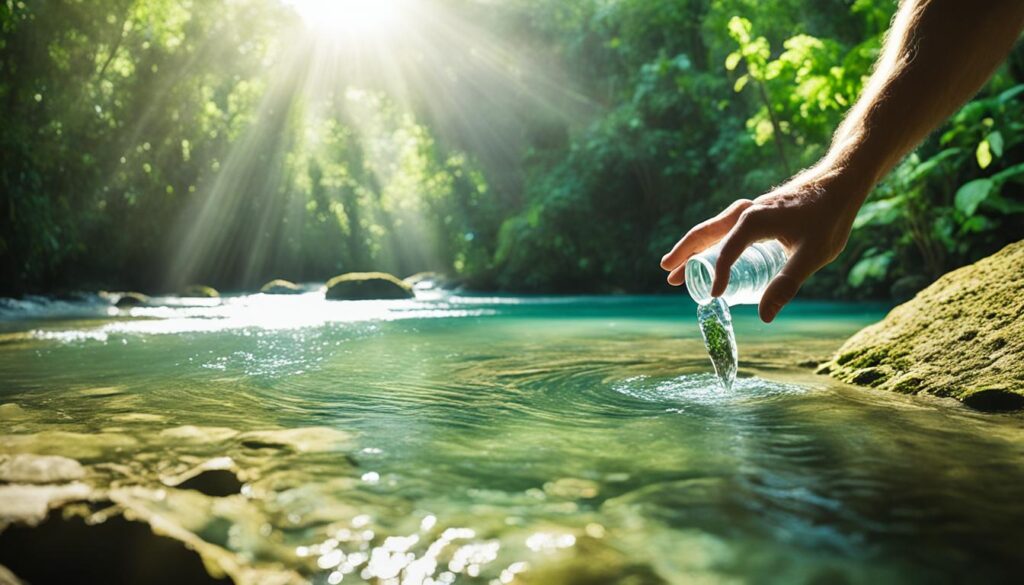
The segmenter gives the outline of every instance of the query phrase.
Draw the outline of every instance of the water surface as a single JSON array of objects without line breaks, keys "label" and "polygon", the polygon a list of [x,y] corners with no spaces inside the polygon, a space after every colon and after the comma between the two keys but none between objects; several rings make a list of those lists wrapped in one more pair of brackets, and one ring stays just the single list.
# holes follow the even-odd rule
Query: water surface
[{"label": "water surface", "polygon": [[[795,302],[770,327],[760,324],[752,307],[732,313],[742,354],[736,384],[728,393],[717,384],[694,320],[695,306],[687,297],[453,297],[389,302],[327,302],[315,291],[292,297],[254,296],[212,300],[157,299],[163,306],[119,311],[98,302],[8,301],[0,310],[0,402],[21,407],[3,422],[0,452],[60,453],[83,462],[95,487],[131,488],[138,503],[255,567],[287,567],[318,583],[862,583],[1011,582],[1024,566],[1024,417],[976,414],[951,401],[906,397],[853,388],[813,374],[808,364],[831,353],[846,336],[883,315],[879,306]],[[167,479],[218,457],[230,457],[247,484],[240,495],[218,498],[166,487]]]}]

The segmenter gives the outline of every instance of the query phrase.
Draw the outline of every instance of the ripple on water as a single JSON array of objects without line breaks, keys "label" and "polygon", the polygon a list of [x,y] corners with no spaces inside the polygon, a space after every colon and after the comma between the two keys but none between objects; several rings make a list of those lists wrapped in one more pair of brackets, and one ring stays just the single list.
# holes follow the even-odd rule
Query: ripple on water
[{"label": "ripple on water", "polygon": [[667,379],[641,375],[627,378],[611,386],[614,391],[634,399],[680,408],[688,405],[721,406],[787,395],[805,394],[810,388],[802,385],[772,381],[757,377],[737,378],[731,390],[724,390],[715,375],[710,373],[690,373]]}]

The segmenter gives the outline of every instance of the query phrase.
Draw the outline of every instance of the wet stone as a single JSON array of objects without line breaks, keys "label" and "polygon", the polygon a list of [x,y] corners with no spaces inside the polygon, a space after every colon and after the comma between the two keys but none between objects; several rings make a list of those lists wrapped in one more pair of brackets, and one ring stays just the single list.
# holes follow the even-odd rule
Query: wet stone
[{"label": "wet stone", "polygon": [[304,427],[306,428],[284,429],[248,432],[240,435],[241,445],[251,449],[284,449],[309,453],[338,451],[350,445],[350,434],[326,427]]},{"label": "wet stone", "polygon": [[0,420],[14,420],[23,418],[27,416],[27,414],[22,407],[14,403],[6,403],[4,404],[0,404]]},{"label": "wet stone", "polygon": [[41,456],[30,454],[20,454],[12,456],[0,456],[0,481],[12,483],[28,483],[35,484],[58,483],[81,479],[85,476],[85,471],[78,461],[60,456]]},{"label": "wet stone", "polygon": [[[67,502],[84,499],[92,492],[88,485],[76,482],[69,484],[51,486],[21,485],[0,485],[0,530],[12,523],[22,523],[31,526],[40,522],[46,517],[50,507]],[[0,543],[0,552],[5,548]],[[0,564],[4,564],[1,557]]]},{"label": "wet stone", "polygon": [[179,489],[195,490],[212,497],[224,497],[241,493],[243,484],[231,470],[206,470],[176,486]]},{"label": "wet stone", "polygon": [[226,440],[238,435],[238,431],[224,427],[202,427],[190,425],[183,426],[166,429],[160,432],[160,437],[176,441],[190,443],[201,443],[218,442]]}]

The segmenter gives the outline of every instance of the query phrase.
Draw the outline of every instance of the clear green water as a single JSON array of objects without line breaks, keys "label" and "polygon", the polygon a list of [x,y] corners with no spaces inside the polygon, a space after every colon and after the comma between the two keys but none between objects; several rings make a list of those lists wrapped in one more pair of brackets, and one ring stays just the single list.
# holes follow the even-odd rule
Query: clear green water
[{"label": "clear green water", "polygon": [[[897,396],[843,386],[795,364],[834,351],[843,337],[882,316],[879,307],[796,302],[772,327],[761,325],[752,309],[738,308],[733,315],[740,351],[739,377],[729,393],[717,384],[694,321],[695,306],[684,297],[461,298],[383,303],[329,303],[314,293],[295,297],[247,297],[121,312],[78,304],[8,307],[0,336],[0,402],[20,406],[1,420],[0,452],[55,453],[76,458],[88,467],[91,486],[129,489],[136,503],[255,567],[291,568],[315,582],[381,583],[910,583],[1014,581],[1024,562],[1024,417],[976,414],[950,401]],[[243,494],[220,499],[160,486],[166,478],[214,457],[231,457],[247,483]],[[274,429],[308,429],[277,443],[250,433]]]}]

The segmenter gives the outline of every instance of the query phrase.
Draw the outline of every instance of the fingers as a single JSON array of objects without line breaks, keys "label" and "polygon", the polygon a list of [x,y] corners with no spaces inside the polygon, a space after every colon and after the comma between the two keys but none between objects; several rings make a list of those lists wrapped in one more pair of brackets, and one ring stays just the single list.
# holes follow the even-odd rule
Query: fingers
[{"label": "fingers", "polygon": [[747,247],[765,235],[762,229],[762,222],[750,211],[745,211],[732,229],[722,240],[722,246],[716,263],[714,277],[711,292],[712,296],[718,297],[724,293],[728,284],[732,266]]},{"label": "fingers", "polygon": [[667,278],[668,283],[674,286],[680,286],[685,280],[685,273],[686,263],[684,262],[671,271]]},{"label": "fingers", "polygon": [[[689,257],[713,245],[732,229],[743,211],[753,203],[749,200],[743,199],[736,201],[718,215],[697,225],[686,234],[661,261],[661,267],[668,271],[675,271],[679,268],[684,266]],[[682,273],[680,272],[676,283],[670,274],[669,282],[673,284],[682,284]]]},{"label": "fingers", "polygon": [[791,301],[805,281],[820,268],[821,264],[805,245],[804,247],[799,248],[769,285],[762,297],[759,307],[759,315],[763,322],[771,323],[784,306]]}]

